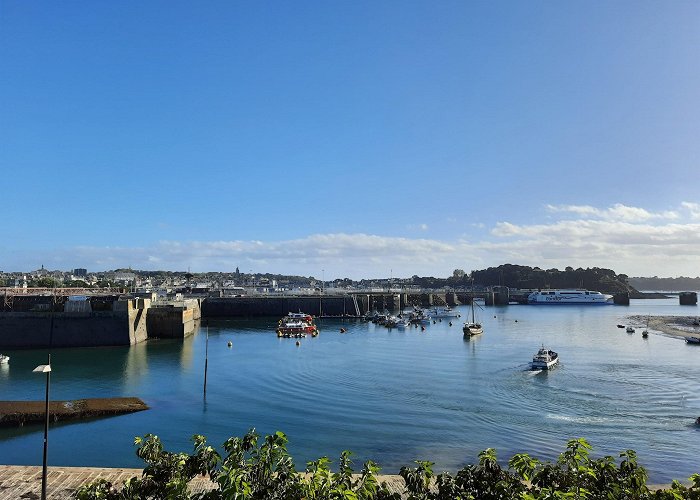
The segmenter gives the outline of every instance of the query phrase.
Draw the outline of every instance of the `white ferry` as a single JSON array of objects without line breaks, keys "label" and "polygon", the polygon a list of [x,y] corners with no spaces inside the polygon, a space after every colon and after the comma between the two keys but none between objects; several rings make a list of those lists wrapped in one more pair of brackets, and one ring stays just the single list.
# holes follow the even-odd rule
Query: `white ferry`
[{"label": "white ferry", "polygon": [[550,289],[533,292],[528,296],[528,303],[533,304],[613,304],[613,295],[603,294],[597,291],[591,291],[583,289]]}]

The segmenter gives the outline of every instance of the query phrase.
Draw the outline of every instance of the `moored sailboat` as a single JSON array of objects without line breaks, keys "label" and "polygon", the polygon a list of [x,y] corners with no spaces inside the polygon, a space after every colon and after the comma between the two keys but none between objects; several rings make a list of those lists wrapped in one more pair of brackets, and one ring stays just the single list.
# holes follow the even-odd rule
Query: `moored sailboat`
[{"label": "moored sailboat", "polygon": [[475,315],[474,303],[474,299],[472,297],[471,304],[471,322],[465,322],[463,328],[464,339],[476,335],[483,333],[483,327],[480,323],[476,322]]}]

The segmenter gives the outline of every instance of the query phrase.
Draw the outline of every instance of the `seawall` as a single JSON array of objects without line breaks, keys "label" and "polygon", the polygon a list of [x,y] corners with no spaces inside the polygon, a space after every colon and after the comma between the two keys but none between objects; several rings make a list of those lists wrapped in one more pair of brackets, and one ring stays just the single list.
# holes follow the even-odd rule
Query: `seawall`
[{"label": "seawall", "polygon": [[196,322],[201,316],[200,300],[190,299],[176,303],[165,303],[153,306],[150,298],[89,297],[84,300],[56,300],[50,296],[17,297],[12,311],[5,307],[0,312],[0,349],[17,349],[115,346],[128,346],[153,338],[183,338],[194,333]]},{"label": "seawall", "polygon": [[202,305],[202,317],[209,318],[268,316],[283,316],[290,312],[297,312],[301,311],[316,316],[334,316],[341,317],[362,315],[366,311],[359,302],[356,309],[352,296],[281,296],[277,297],[253,297],[209,298],[205,299]]}]

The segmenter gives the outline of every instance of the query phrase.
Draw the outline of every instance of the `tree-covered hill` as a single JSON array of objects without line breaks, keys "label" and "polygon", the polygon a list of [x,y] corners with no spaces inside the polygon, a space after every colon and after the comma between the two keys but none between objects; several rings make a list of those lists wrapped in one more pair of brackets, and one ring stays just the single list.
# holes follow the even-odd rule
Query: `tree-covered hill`
[{"label": "tree-covered hill", "polygon": [[471,272],[471,278],[465,276],[462,280],[473,279],[474,283],[485,286],[500,285],[522,289],[559,288],[583,288],[611,294],[628,292],[633,296],[639,293],[636,289],[628,284],[628,277],[623,274],[616,274],[613,270],[595,267],[585,269],[568,267],[561,271],[557,269],[544,269],[508,264]]}]

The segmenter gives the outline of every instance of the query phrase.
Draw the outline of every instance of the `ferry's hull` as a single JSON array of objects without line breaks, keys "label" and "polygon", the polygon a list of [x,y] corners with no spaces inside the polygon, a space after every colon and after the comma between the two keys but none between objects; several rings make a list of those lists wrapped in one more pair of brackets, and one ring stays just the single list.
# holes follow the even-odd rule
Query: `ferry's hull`
[{"label": "ferry's hull", "polygon": [[566,289],[560,289],[556,290],[543,290],[538,292],[534,292],[528,296],[528,304],[537,305],[609,305],[614,304],[613,296],[594,291]]},{"label": "ferry's hull", "polygon": [[563,300],[559,301],[528,301],[528,305],[612,305],[615,303],[612,300],[608,301],[567,301]]}]

